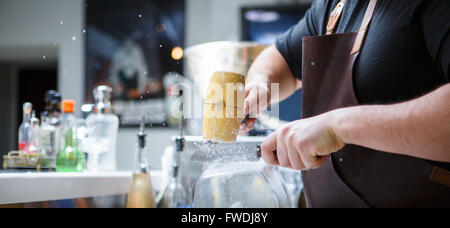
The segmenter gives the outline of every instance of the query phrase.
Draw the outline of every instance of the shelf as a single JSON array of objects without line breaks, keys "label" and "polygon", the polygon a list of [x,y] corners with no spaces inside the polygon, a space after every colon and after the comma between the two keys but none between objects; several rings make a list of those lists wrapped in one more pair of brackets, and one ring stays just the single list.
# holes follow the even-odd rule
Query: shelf
[{"label": "shelf", "polygon": [[[100,173],[0,173],[0,204],[10,204],[49,201],[67,199],[87,198],[94,197],[104,196],[123,195],[128,193],[132,172],[102,172]],[[162,172],[156,171],[151,173],[153,187],[157,189],[161,185],[162,177]]]}]

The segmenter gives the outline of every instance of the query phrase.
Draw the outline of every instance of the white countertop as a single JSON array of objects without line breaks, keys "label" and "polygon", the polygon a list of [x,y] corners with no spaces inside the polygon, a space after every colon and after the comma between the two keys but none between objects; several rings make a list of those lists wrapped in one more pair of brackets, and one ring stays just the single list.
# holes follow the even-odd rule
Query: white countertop
[{"label": "white countertop", "polygon": [[[88,198],[93,197],[119,195],[127,194],[128,193],[132,172],[109,172],[89,173],[0,173],[0,204],[8,204],[49,201],[65,199]],[[158,171],[151,172],[152,184],[156,189],[161,185],[162,177],[162,172]]]}]

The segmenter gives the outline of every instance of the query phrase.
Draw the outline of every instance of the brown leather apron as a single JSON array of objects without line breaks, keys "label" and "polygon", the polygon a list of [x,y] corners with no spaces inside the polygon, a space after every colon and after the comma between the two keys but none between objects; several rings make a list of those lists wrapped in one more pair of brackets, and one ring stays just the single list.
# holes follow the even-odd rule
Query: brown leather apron
[{"label": "brown leather apron", "polygon": [[[377,151],[354,145],[347,145],[345,148],[331,155],[324,165],[319,169],[307,171],[302,173],[308,207],[450,207],[450,188],[448,184],[449,173],[444,170],[436,168],[424,160]],[[353,86],[353,67],[361,50],[368,29],[377,4],[377,0],[370,0],[366,13],[359,31],[355,33],[333,34],[344,7],[345,1],[341,1],[331,14],[327,28],[327,36],[303,37],[303,63],[302,67],[303,95],[302,118],[307,118],[340,108],[359,105]],[[438,172],[442,181],[436,181],[435,173]]]}]

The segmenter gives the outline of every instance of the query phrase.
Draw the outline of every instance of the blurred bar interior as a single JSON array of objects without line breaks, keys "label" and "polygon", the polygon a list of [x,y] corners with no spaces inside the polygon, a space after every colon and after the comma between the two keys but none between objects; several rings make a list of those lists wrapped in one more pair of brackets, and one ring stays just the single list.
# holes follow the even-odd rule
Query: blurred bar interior
[{"label": "blurred bar interior", "polygon": [[[95,192],[91,194],[63,195],[57,197],[28,199],[32,201],[48,201],[69,197],[86,199],[71,204],[57,201],[53,203],[29,204],[30,207],[42,206],[53,207],[84,207],[88,206],[113,207],[123,207],[121,195],[128,190],[129,181],[125,181],[126,172],[132,170],[140,118],[144,113],[149,153],[148,163],[152,170],[165,170],[160,158],[170,145],[175,145],[172,136],[179,135],[178,122],[170,117],[167,107],[173,94],[171,87],[179,75],[185,75],[188,71],[184,58],[189,47],[212,42],[225,41],[240,42],[249,41],[264,45],[272,45],[276,38],[301,19],[311,3],[310,0],[167,0],[137,0],[131,1],[111,0],[0,0],[0,103],[2,110],[0,114],[0,161],[4,164],[3,158],[10,152],[18,150],[19,135],[18,130],[22,122],[22,111],[24,102],[31,102],[37,117],[44,121],[41,115],[45,110],[45,93],[50,90],[58,91],[61,100],[75,100],[73,115],[77,118],[85,117],[81,110],[93,107],[82,105],[97,103],[92,90],[98,86],[107,85],[112,88],[112,107],[120,120],[115,151],[115,170],[123,173],[113,175],[121,190],[108,193],[116,196],[109,200],[93,199],[106,192]],[[300,91],[279,105],[280,119],[287,121],[297,120],[300,115]],[[87,177],[70,176],[86,185],[99,176]],[[161,185],[165,177],[152,177],[153,187]],[[194,128],[186,130],[185,134],[200,135]],[[19,203],[18,200],[9,202],[2,204]]]}]

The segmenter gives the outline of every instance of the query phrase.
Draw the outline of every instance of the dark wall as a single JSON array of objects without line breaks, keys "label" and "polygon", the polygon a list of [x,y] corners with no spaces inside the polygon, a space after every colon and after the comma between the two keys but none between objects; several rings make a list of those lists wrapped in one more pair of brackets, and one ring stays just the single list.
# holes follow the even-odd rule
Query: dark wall
[{"label": "dark wall", "polygon": [[17,78],[15,74],[15,67],[10,64],[0,64],[0,105],[1,109],[0,114],[0,160],[3,165],[3,155],[5,155],[11,150],[16,149],[15,141],[16,137],[15,135],[17,130],[15,129],[17,120],[16,108],[17,106]]},{"label": "dark wall", "polygon": [[18,118],[18,124],[22,123],[22,104],[26,102],[31,102],[33,105],[33,109],[36,113],[36,117],[40,118],[40,114],[44,111],[45,106],[44,99],[46,91],[51,90],[56,90],[57,86],[57,69],[49,66],[45,67],[37,67],[29,66],[19,68],[17,75],[18,75],[18,93],[17,112],[19,113]]},{"label": "dark wall", "polygon": [[46,91],[57,88],[57,68],[56,64],[49,64],[45,65],[39,64],[24,63],[18,64],[12,64],[0,63],[0,161],[0,165],[3,169],[3,155],[5,155],[10,151],[17,149],[18,128],[22,120],[22,104],[25,102],[31,102],[38,118],[44,107],[44,96]]}]

